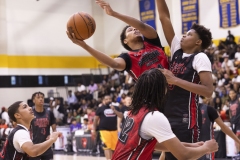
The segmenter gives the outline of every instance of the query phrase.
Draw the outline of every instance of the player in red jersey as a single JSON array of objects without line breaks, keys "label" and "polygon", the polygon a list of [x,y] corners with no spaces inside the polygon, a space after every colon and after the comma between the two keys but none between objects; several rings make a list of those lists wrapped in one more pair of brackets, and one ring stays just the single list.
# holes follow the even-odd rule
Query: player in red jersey
[{"label": "player in red jersey", "polygon": [[104,9],[107,14],[120,20],[128,24],[123,30],[120,36],[121,42],[124,48],[130,52],[124,53],[118,57],[113,59],[109,56],[93,48],[88,45],[83,41],[76,39],[73,33],[67,32],[68,36],[72,41],[74,43],[80,46],[87,51],[100,62],[116,70],[121,71],[125,70],[129,72],[132,77],[136,80],[145,70],[152,68],[168,68],[168,62],[167,57],[162,49],[162,46],[156,30],[150,26],[134,18],[117,12],[112,9],[109,4],[102,0],[96,0],[97,4]]},{"label": "player in red jersey", "polygon": [[112,160],[125,160],[123,159],[134,160],[136,159],[141,160],[151,160],[154,149],[159,150],[170,151],[178,159],[196,159],[202,156],[207,153],[214,152],[218,150],[218,145],[215,140],[209,140],[204,143],[200,142],[196,143],[181,143],[178,138],[174,135],[172,131],[169,123],[166,117],[161,113],[163,109],[166,96],[167,84],[165,76],[157,69],[151,69],[144,72],[139,78],[135,86],[135,90],[133,94],[132,99],[131,109],[126,119],[117,144]]}]

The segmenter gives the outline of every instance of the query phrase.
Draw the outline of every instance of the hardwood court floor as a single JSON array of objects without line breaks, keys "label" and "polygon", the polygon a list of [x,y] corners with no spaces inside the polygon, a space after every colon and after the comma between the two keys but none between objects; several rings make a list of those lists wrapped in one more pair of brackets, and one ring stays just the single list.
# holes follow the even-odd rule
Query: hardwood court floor
[{"label": "hardwood court floor", "polygon": [[[69,155],[65,154],[67,155],[63,154],[54,154],[54,160],[106,160],[105,157],[101,156],[97,156],[83,155],[76,155],[78,154]],[[214,159],[217,160],[232,160],[230,159]],[[154,157],[153,160],[158,160],[158,157]]]},{"label": "hardwood court floor", "polygon": [[106,160],[105,157],[90,156],[78,155],[67,155],[55,154],[54,156],[54,160]]}]

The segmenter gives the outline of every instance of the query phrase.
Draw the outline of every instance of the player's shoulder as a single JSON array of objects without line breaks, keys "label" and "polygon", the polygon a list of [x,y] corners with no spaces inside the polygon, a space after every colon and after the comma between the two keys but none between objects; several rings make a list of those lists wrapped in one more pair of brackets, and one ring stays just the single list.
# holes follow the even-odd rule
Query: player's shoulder
[{"label": "player's shoulder", "polygon": [[199,52],[201,53],[196,54],[194,58],[194,61],[204,63],[206,64],[207,62],[208,64],[211,63],[208,57],[204,52]]}]

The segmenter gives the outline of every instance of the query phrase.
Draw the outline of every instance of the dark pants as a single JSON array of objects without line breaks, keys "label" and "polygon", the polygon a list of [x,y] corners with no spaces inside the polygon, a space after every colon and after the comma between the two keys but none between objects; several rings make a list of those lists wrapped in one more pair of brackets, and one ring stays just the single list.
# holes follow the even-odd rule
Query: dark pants
[{"label": "dark pants", "polygon": [[[173,132],[176,136],[181,142],[193,143],[197,142],[199,137],[198,138],[199,133],[199,129],[196,128],[192,129],[188,129],[188,125],[184,123],[177,123],[177,125],[174,121],[174,123],[171,123],[172,130]],[[177,158],[173,156],[174,155],[169,152],[166,152],[165,156],[165,160],[177,160]]]}]

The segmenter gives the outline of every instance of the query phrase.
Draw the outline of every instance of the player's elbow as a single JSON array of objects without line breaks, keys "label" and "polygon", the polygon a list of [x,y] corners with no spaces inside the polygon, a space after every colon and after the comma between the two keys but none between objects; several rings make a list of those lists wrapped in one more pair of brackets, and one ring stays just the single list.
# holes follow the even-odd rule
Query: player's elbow
[{"label": "player's elbow", "polygon": [[126,66],[125,62],[119,61],[121,62],[117,61],[114,60],[109,66],[109,67],[114,69],[118,71],[123,71],[126,67]]}]

